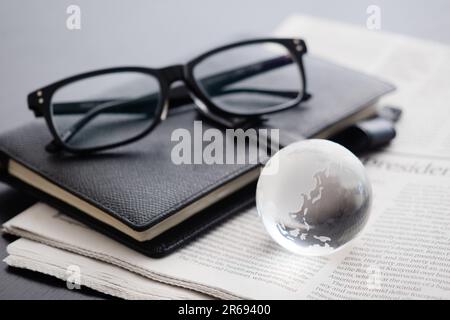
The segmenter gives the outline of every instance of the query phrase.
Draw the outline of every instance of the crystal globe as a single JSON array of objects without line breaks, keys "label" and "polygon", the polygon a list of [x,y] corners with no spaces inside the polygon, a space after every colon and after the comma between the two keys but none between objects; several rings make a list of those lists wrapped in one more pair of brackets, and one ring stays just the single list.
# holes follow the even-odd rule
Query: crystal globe
[{"label": "crystal globe", "polygon": [[312,139],[294,143],[278,151],[267,163],[262,170],[257,186],[256,198],[257,210],[267,231],[274,240],[283,247],[293,252],[306,255],[322,255],[332,253],[357,236],[368,220],[372,197],[371,186],[364,167],[359,159],[343,146],[330,141],[318,139]]}]

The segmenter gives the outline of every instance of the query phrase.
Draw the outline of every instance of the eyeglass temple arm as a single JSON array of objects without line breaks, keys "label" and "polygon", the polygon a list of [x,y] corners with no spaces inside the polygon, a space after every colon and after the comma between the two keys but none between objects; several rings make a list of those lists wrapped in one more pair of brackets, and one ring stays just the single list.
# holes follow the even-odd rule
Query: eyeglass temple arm
[{"label": "eyeglass temple arm", "polygon": [[[106,110],[109,112],[114,112],[114,109],[119,109],[118,112],[121,113],[120,109],[123,108],[124,102],[119,100],[120,101],[111,101],[102,103],[91,109],[80,119],[67,129],[63,133],[60,138],[65,142],[67,142],[78,132],[93,119],[98,115],[102,113]],[[125,102],[129,103],[130,101]]]},{"label": "eyeglass temple arm", "polygon": [[[137,101],[128,101],[125,103],[119,100],[120,101],[111,101],[102,103],[94,108],[90,109],[80,120],[76,122],[60,136],[62,141],[67,142],[79,131],[93,119],[98,115],[105,111],[110,112],[117,112],[113,109],[116,109],[118,113],[123,113],[122,109],[126,103],[127,111],[125,112],[129,112],[130,105]],[[248,93],[269,94],[269,95],[273,94],[284,97],[289,98],[297,98],[298,93],[294,91],[283,91],[265,90],[249,88],[240,88],[238,89],[231,89],[222,91],[218,94],[221,95],[232,94],[242,92]],[[136,112],[142,113],[142,108],[138,105],[139,110],[134,110]],[[139,100],[139,104],[143,103]]]},{"label": "eyeglass temple arm", "polygon": [[205,88],[207,88],[213,92],[216,91],[221,91],[225,87],[230,84],[238,82],[259,74],[278,68],[291,64],[293,61],[291,57],[287,55],[283,55],[275,58],[266,60],[256,63],[245,66],[240,67],[214,75],[205,78],[200,81]]}]

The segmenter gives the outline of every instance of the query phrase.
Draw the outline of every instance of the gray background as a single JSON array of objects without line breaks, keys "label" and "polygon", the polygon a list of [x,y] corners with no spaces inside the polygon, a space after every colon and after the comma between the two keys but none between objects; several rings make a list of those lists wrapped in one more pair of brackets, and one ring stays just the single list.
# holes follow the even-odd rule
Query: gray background
[{"label": "gray background", "polygon": [[[298,0],[258,1],[228,0],[224,1],[200,0],[181,1],[167,0],[150,1],[138,0],[131,1],[47,0],[43,1],[1,0],[0,5],[0,132],[16,126],[32,119],[32,115],[26,108],[26,95],[36,88],[72,74],[99,68],[122,65],[140,65],[158,67],[175,62],[183,62],[185,57],[192,56],[201,51],[237,38],[267,35],[287,16],[294,13],[302,13],[365,26],[367,17],[366,8],[373,3],[381,8],[382,30],[391,31],[450,44],[450,1],[443,0],[389,1],[348,0],[344,1],[308,1]],[[88,290],[74,291],[66,290],[62,282],[30,272],[11,269],[0,263],[0,298],[50,299],[55,298],[102,298],[103,296]],[[0,183],[0,222],[5,221],[31,204],[34,200]],[[70,31],[66,28],[66,9],[71,3],[81,6],[82,30]],[[13,238],[3,236],[0,240],[0,260],[6,256],[6,246]]]}]

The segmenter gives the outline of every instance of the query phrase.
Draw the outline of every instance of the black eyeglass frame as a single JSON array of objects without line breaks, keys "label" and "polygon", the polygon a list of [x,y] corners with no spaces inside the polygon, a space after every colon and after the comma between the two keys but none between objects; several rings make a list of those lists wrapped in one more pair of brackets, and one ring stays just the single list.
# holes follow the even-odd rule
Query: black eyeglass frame
[{"label": "black eyeglass frame", "polygon": [[[75,154],[91,153],[119,147],[136,141],[146,136],[162,121],[166,119],[168,113],[171,84],[177,81],[182,81],[189,92],[189,96],[203,114],[225,125],[229,123],[225,119],[234,117],[241,118],[251,118],[281,111],[297,106],[300,102],[308,100],[311,96],[307,91],[307,83],[302,56],[307,53],[306,43],[302,39],[294,38],[262,38],[258,39],[237,42],[213,49],[193,59],[185,64],[179,64],[161,68],[134,67],[134,66],[109,68],[83,73],[58,81],[34,91],[28,95],[28,106],[35,116],[44,118],[54,139],[47,147],[46,150],[53,153],[62,149]],[[124,140],[99,147],[77,148],[72,147],[62,140],[53,121],[51,100],[54,93],[60,88],[77,81],[101,75],[121,72],[135,72],[150,75],[158,81],[160,96],[153,121],[146,130],[135,136]],[[200,62],[217,53],[242,46],[262,43],[270,43],[279,44],[286,48],[294,61],[297,65],[303,85],[302,91],[295,99],[262,111],[242,112],[232,112],[223,110],[210,99],[194,75],[195,68]]]}]

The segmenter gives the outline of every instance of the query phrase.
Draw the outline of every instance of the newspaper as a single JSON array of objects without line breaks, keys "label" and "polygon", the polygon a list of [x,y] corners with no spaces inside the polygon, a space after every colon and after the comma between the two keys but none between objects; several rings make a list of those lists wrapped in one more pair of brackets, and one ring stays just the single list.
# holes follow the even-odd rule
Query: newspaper
[{"label": "newspaper", "polygon": [[149,299],[161,300],[172,299],[181,299],[185,300],[194,299],[208,299],[208,296],[183,288],[169,285],[151,280],[130,272],[122,268],[81,255],[77,254],[23,238],[14,242],[8,246],[8,251],[9,255],[4,260],[8,265],[20,268],[24,268],[53,276],[67,282],[68,289],[77,289],[85,286],[90,288],[119,298],[136,300]]},{"label": "newspaper", "polygon": [[450,116],[450,46],[438,43],[381,31],[371,31],[363,27],[358,27],[347,24],[301,15],[294,15],[285,20],[276,31],[277,36],[300,37],[306,40],[309,53],[337,63],[384,79],[396,85],[398,90],[382,99],[382,103],[397,105],[403,108],[404,113],[397,127],[398,136],[387,150],[404,154],[415,154],[450,158],[450,127],[446,123]]},{"label": "newspaper", "polygon": [[[446,105],[449,100],[450,50],[447,46],[397,35],[371,31],[325,20],[302,16],[295,16],[288,19],[278,30],[277,35],[293,35],[305,38],[312,53],[340,63],[387,79],[398,86],[399,91],[387,97],[382,102],[400,105],[405,112],[399,124],[399,136],[392,145],[382,152],[363,159],[373,184],[374,197],[371,219],[362,234],[346,247],[332,255],[321,257],[306,257],[292,254],[277,246],[266,234],[254,208],[243,213],[170,256],[160,259],[150,259],[64,216],[46,205],[38,204],[3,225],[6,231],[31,240],[24,247],[40,243],[111,265],[127,271],[130,277],[136,274],[146,279],[149,284],[161,282],[171,285],[184,287],[218,298],[281,299],[338,299],[342,298],[395,299],[450,298],[450,237],[449,231],[450,220],[450,129],[445,122],[450,112]],[[17,260],[16,242],[8,247],[9,255]],[[57,263],[49,256],[44,265]],[[123,289],[128,286],[125,280],[120,282]],[[61,257],[60,267],[68,264]],[[87,275],[91,276],[90,268],[86,268]],[[13,265],[8,257],[7,262]]]}]

